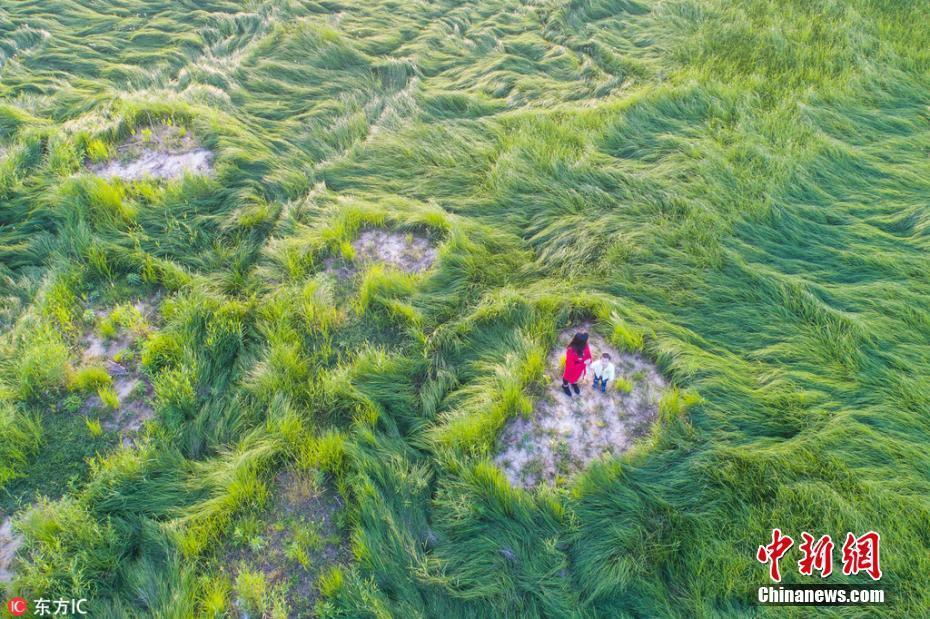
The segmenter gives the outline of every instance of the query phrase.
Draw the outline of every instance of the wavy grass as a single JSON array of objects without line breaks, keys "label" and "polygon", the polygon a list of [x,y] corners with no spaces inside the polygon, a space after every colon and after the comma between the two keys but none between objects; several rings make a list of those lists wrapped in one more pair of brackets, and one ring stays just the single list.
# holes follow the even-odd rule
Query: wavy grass
[{"label": "wavy grass", "polygon": [[[753,553],[772,527],[842,536],[848,530],[881,531],[888,617],[928,614],[930,476],[926,340],[930,335],[928,265],[930,10],[924,1],[574,0],[451,2],[125,1],[101,4],[27,0],[0,8],[0,505],[16,512],[25,540],[15,592],[27,597],[90,596],[100,616],[215,616],[234,612],[237,596],[268,607],[257,577],[237,585],[216,570],[221,546],[242,511],[262,509],[277,471],[292,465],[323,470],[346,501],[354,562],[323,572],[319,616],[343,616],[741,616],[761,613],[748,593],[764,579]],[[511,416],[528,413],[545,356],[559,330],[589,319],[618,346],[651,357],[674,385],[652,434],[621,459],[598,462],[566,486],[531,493],[511,487],[490,461],[498,431]],[[156,418],[140,444],[126,449],[88,433],[76,393],[105,385],[100,371],[80,368],[87,311],[157,294],[162,295],[157,328],[140,329],[142,367],[154,385]],[[108,158],[126,138],[165,123],[179,126],[215,153],[213,175],[166,182],[100,180],[85,165]],[[414,277],[376,266],[343,281],[326,274],[328,259],[348,259],[354,235],[369,225],[423,233],[440,248],[434,267]],[[48,475],[68,459],[67,479]]]}]

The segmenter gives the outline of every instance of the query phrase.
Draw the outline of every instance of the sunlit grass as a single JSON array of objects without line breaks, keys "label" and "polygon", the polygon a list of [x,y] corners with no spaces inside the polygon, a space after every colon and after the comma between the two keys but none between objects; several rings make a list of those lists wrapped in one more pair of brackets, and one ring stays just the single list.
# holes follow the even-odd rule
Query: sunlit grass
[{"label": "sunlit grass", "polygon": [[[344,500],[354,563],[325,567],[318,579],[320,616],[742,616],[758,611],[747,592],[764,577],[753,553],[772,528],[833,534],[874,529],[883,535],[889,616],[926,616],[930,502],[927,412],[928,266],[930,7],[920,2],[724,0],[386,3],[203,2],[193,11],[181,3],[121,0],[104,9],[64,2],[10,2],[0,21],[0,489],[4,506],[21,516],[25,540],[16,592],[30,598],[89,596],[99,616],[222,616],[236,612],[288,614],[258,567],[246,565],[233,578],[215,571],[237,518],[268,506],[276,474],[287,466],[322,471]],[[658,423],[624,458],[598,461],[577,477],[533,493],[511,487],[492,461],[500,431],[514,416],[531,416],[558,331],[591,320],[613,345],[652,359],[672,385],[658,405]],[[140,340],[125,362],[152,384],[155,416],[132,447],[121,447],[84,408],[95,394],[110,408],[122,407],[106,369],[82,361],[87,335]],[[212,175],[132,182],[97,178],[92,167],[119,155],[126,139],[151,146],[160,125],[175,127],[213,153]],[[438,248],[436,264],[415,276],[383,264],[357,264],[352,242],[367,227],[425,236]],[[295,564],[317,565],[312,535],[292,539]],[[158,319],[148,325],[132,302],[158,297]]]}]

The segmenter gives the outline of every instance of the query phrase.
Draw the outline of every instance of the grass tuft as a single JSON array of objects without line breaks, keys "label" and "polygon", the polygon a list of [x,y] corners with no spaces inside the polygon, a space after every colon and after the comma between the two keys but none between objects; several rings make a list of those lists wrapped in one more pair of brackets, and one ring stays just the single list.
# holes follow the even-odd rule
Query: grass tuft
[{"label": "grass tuft", "polygon": [[[321,617],[590,617],[747,616],[760,613],[745,590],[765,575],[753,552],[774,527],[843,537],[846,531],[881,531],[888,617],[930,617],[930,539],[928,310],[930,3],[857,0],[617,0],[437,2],[198,2],[122,0],[108,5],[48,0],[4,3],[0,28],[0,511],[23,526],[12,591],[28,599],[88,597],[95,616],[304,616],[314,609]],[[546,356],[562,328],[592,323],[618,348],[653,359],[669,384],[656,424],[621,458],[599,458],[562,487],[531,492],[512,488],[493,462],[505,423],[529,412],[544,391]],[[312,534],[288,529],[281,549],[259,524],[282,471],[297,469],[332,483],[346,509],[334,524],[346,542],[332,570]],[[438,258],[416,276],[366,260],[352,245],[370,227],[428,239]],[[211,174],[131,181],[97,176],[101,162],[163,156],[193,144],[209,153]],[[86,332],[100,308],[116,308],[93,326],[116,342],[131,334],[140,347],[116,360],[139,386],[122,403],[103,368],[82,366]],[[293,574],[272,574],[228,556],[227,549],[283,553],[292,540]],[[125,421],[143,426],[125,444],[85,409],[94,392]],[[132,306],[141,299],[159,299],[158,314]],[[873,609],[835,607],[843,618]],[[807,583],[792,569],[785,584]]]}]

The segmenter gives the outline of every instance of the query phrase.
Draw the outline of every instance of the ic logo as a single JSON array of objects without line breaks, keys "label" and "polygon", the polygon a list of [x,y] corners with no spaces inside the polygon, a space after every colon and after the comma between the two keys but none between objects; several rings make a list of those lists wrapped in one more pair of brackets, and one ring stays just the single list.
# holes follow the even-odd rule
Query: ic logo
[{"label": "ic logo", "polygon": [[10,614],[17,617],[25,614],[28,609],[28,602],[24,599],[20,597],[15,597],[8,601],[7,607]]}]

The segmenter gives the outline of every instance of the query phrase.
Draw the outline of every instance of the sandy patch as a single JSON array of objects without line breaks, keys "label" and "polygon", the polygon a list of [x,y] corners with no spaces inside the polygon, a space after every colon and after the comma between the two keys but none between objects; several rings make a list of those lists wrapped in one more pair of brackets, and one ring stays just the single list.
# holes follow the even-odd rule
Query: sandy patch
[{"label": "sandy patch", "polygon": [[[129,332],[121,332],[116,337],[110,338],[105,338],[98,335],[93,329],[85,334],[82,340],[83,353],[82,358],[84,362],[95,362],[107,360],[111,360],[120,353],[130,348],[136,339]],[[101,316],[105,317],[107,313],[102,313]]]},{"label": "sandy patch", "polygon": [[[319,594],[317,580],[322,571],[330,567],[348,562],[351,556],[347,535],[340,527],[340,513],[344,506],[340,495],[325,482],[320,474],[285,471],[277,476],[272,494],[271,504],[262,518],[258,529],[247,539],[238,540],[240,547],[227,551],[224,562],[230,571],[232,582],[242,569],[258,570],[264,575],[268,590],[283,586],[291,616],[309,616]],[[240,616],[244,616],[241,601],[236,604]],[[245,527],[241,525],[235,528],[240,531]]]},{"label": "sandy patch", "polygon": [[[148,378],[142,373],[137,356],[130,353],[141,336],[138,332],[121,327],[114,338],[102,338],[94,328],[86,333],[82,341],[83,349],[83,360],[85,364],[101,364],[110,376],[121,406],[101,423],[106,431],[119,431],[123,445],[131,445],[134,435],[141,429],[145,422],[154,416],[154,409],[151,404],[154,391]],[[155,316],[157,298],[136,301],[132,305],[148,323]],[[98,395],[92,395],[86,402],[84,408],[87,412],[105,410],[105,406]],[[108,318],[111,312],[98,310],[93,312],[98,321]]]},{"label": "sandy patch", "polygon": [[374,263],[382,263],[409,273],[418,273],[428,270],[436,260],[438,251],[432,241],[425,236],[410,232],[406,233],[374,228],[365,228],[351,244],[354,256],[351,262],[335,259],[327,261],[327,270],[344,279],[353,276],[359,267]]},{"label": "sandy patch", "polygon": [[186,173],[208,175],[212,173],[213,153],[207,149],[200,147],[194,138],[183,129],[175,126],[162,125],[141,130],[117,149],[117,156],[108,162],[90,166],[91,171],[103,178],[117,177],[129,181],[147,178],[174,179],[179,178]]},{"label": "sandy patch", "polygon": [[[108,431],[119,431],[122,436],[122,445],[128,445],[132,443],[132,436],[141,430],[145,422],[154,416],[154,409],[151,404],[154,393],[151,383],[136,367],[121,365],[108,360],[106,367],[113,380],[113,385],[119,399],[120,405],[110,418],[104,421],[102,425]],[[99,400],[98,395],[93,397]]]},{"label": "sandy patch", "polygon": [[[617,380],[608,387],[606,395],[594,390],[592,385],[593,377],[590,370],[580,383],[581,394],[570,398],[561,389],[562,360],[566,346],[575,332],[588,327],[584,326],[563,331],[547,360],[547,377],[551,380],[537,400],[533,413],[527,417],[517,417],[506,425],[501,435],[495,460],[515,486],[531,488],[541,483],[549,484],[569,478],[597,458],[617,456],[630,448],[635,440],[648,432],[658,413],[658,402],[668,384],[650,361],[638,354],[622,353],[608,344],[604,338],[591,329],[589,345],[595,360],[604,352],[609,353],[616,367]],[[629,392],[618,388],[622,379],[628,382]]]},{"label": "sandy patch", "polygon": [[11,518],[7,517],[0,524],[0,583],[7,583],[12,582],[14,575],[13,566],[12,566],[16,553],[22,544],[22,540],[21,536],[13,531]]}]

